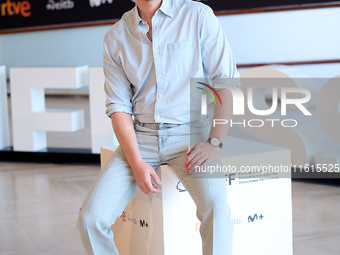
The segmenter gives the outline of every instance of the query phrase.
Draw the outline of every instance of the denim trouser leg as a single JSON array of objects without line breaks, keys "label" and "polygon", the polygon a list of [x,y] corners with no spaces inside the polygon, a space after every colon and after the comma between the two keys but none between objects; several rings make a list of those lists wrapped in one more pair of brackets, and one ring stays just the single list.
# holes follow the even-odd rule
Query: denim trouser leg
[{"label": "denim trouser leg", "polygon": [[[168,135],[163,147],[160,151],[170,167],[174,172],[182,183],[193,199],[197,207],[196,215],[201,222],[200,231],[202,241],[203,255],[232,255],[232,246],[234,226],[231,220],[231,212],[230,207],[227,203],[226,188],[226,182],[225,178],[203,178],[195,176],[198,173],[186,174],[184,164],[187,157],[185,153],[187,145],[208,140],[209,131],[203,123],[199,122],[191,124],[189,137],[187,137],[188,141],[182,142],[184,146],[180,152],[176,154],[171,154],[172,147],[179,146],[176,134],[173,129],[168,131]],[[223,164],[219,159],[213,162],[215,164]],[[188,131],[184,130],[181,132],[185,133]],[[187,129],[185,126],[181,128]]]},{"label": "denim trouser leg", "polygon": [[231,219],[231,213],[229,205],[227,204],[226,193],[226,180],[221,178],[196,178],[185,173],[182,165],[185,161],[186,157],[181,157],[172,161],[169,165],[174,171],[185,188],[189,193],[195,202],[197,209],[196,215],[201,222],[200,231],[202,241],[203,255],[231,255],[232,248],[233,226]]},{"label": "denim trouser leg", "polygon": [[[193,174],[186,174],[184,164],[187,156],[185,152],[187,146],[194,142],[205,141],[208,135],[206,129],[209,125],[206,120],[169,128],[166,124],[158,130],[145,126],[134,124],[141,157],[155,169],[161,164],[168,164],[184,185],[197,205],[197,215],[201,222],[201,233],[204,255],[230,255],[231,253],[233,227],[230,216],[230,210],[226,200],[226,181],[222,178],[195,178]],[[132,172],[120,147],[119,147],[110,159],[105,167],[100,171],[91,188],[79,213],[77,224],[83,244],[88,254],[103,255],[119,255],[113,240],[113,234],[110,227],[121,214],[128,203],[137,193],[139,189],[135,182]]]},{"label": "denim trouser leg", "polygon": [[100,171],[93,184],[79,212],[77,223],[78,228],[80,232],[80,236],[84,246],[88,254],[119,255],[113,241],[113,234],[110,227],[121,214],[125,207],[129,202],[137,193],[139,189],[134,180],[131,169],[126,160],[124,155],[119,147],[109,160],[105,167]]}]

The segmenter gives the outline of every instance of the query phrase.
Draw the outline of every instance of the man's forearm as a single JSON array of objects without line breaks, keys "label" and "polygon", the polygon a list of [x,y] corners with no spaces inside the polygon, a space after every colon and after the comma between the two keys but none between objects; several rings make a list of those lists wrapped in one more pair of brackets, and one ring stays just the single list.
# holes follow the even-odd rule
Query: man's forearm
[{"label": "man's forearm", "polygon": [[221,119],[226,120],[229,122],[227,124],[223,124],[217,125],[214,128],[214,124],[212,121],[212,125],[209,137],[216,137],[220,139],[222,141],[224,141],[228,131],[233,108],[232,101],[233,100],[232,95],[229,89],[223,89],[218,91],[218,93],[221,99],[223,105],[221,106],[218,102],[215,106],[213,119]]},{"label": "man's forearm", "polygon": [[123,151],[130,166],[134,169],[134,166],[141,158],[136,137],[136,134],[134,129],[132,117],[130,114],[122,112],[114,112],[111,116],[112,125],[117,138]]},{"label": "man's forearm", "polygon": [[153,178],[156,184],[161,185],[160,179],[153,168],[146,162],[141,158],[137,141],[136,134],[133,123],[131,115],[123,112],[116,112],[111,115],[112,125],[118,140],[128,162],[132,170],[136,183],[142,192],[149,194],[156,193],[160,191],[160,187],[155,187],[152,185],[151,178]]}]

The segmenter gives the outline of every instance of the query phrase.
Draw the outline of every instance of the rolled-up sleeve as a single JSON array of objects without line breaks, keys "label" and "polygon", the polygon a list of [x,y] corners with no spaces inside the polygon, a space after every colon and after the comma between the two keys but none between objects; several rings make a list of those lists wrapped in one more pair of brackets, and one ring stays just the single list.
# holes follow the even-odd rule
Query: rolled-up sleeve
[{"label": "rolled-up sleeve", "polygon": [[132,114],[132,105],[131,101],[133,94],[131,84],[126,76],[121,63],[116,53],[114,48],[108,41],[108,39],[104,38],[103,64],[103,69],[105,78],[105,82],[104,87],[106,96],[105,105],[107,108],[105,113],[109,118],[115,112],[124,112]]},{"label": "rolled-up sleeve", "polygon": [[200,30],[201,44],[202,60],[205,71],[209,76],[212,80],[213,87],[215,87],[215,84],[232,84],[240,88],[240,76],[237,70],[236,64],[233,53],[231,49],[228,41],[223,29],[219,21],[213,12],[211,8],[208,7],[202,12],[200,20]]}]

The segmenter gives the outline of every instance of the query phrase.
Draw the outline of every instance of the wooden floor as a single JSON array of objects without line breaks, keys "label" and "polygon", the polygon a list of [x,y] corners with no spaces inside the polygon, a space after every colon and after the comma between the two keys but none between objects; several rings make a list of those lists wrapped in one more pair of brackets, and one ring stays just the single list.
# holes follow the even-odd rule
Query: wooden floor
[{"label": "wooden floor", "polygon": [[340,186],[334,186],[322,184],[318,184],[298,182],[292,182],[293,206],[293,227],[294,255],[330,255],[340,254]]},{"label": "wooden floor", "polygon": [[[0,255],[75,255],[86,254],[83,250],[75,223],[77,217],[78,209],[83,201],[92,182],[99,170],[99,166],[83,165],[65,165],[43,164],[11,163],[0,162]],[[294,255],[315,255],[340,254],[340,187],[300,182],[293,182],[293,217]]]}]

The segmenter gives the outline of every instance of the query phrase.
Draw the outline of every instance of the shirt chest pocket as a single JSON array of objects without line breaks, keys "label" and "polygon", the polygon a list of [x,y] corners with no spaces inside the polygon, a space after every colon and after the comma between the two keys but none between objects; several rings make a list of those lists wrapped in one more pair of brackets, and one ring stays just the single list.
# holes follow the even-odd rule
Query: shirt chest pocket
[{"label": "shirt chest pocket", "polygon": [[168,57],[168,61],[170,69],[170,73],[176,75],[185,75],[198,69],[199,67],[199,48],[195,39],[190,41],[180,42],[167,45]]}]

